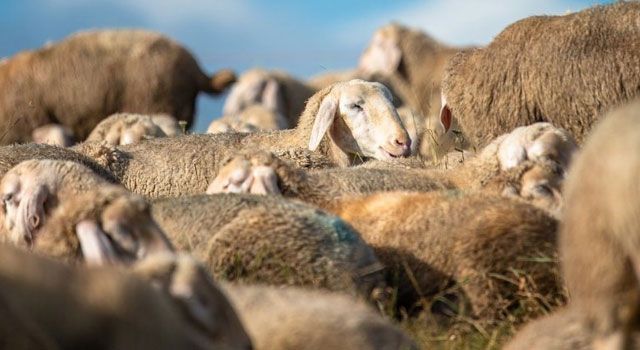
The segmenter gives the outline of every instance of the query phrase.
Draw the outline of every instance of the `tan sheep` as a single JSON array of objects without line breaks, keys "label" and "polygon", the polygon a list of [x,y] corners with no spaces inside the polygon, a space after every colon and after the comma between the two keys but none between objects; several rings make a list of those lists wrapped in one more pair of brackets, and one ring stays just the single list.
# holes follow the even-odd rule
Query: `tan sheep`
[{"label": "tan sheep", "polygon": [[82,165],[72,162],[45,160],[30,160],[19,164],[7,173],[0,182],[0,195],[2,196],[0,240],[44,254],[70,261],[81,260],[92,254],[98,254],[111,247],[105,247],[106,239],[117,246],[116,254],[124,259],[135,260],[157,251],[171,251],[172,247],[161,230],[152,219],[149,212],[149,206],[140,196],[131,194],[123,188],[109,183]]},{"label": "tan sheep", "polygon": [[168,113],[191,124],[194,115],[196,94],[201,91],[214,94],[218,93],[235,80],[234,74],[227,70],[220,71],[210,78],[204,74],[191,54],[176,42],[160,34],[139,30],[103,30],[82,32],[71,36],[61,41],[34,51],[20,53],[0,65],[0,82],[3,82],[0,98],[0,145],[29,141],[33,128],[54,122],[70,127],[78,140],[83,140],[101,119],[116,111],[148,114],[159,113]]},{"label": "tan sheep", "polygon": [[[38,349],[60,349],[83,348],[110,349],[218,349],[251,349],[250,341],[229,304],[219,291],[206,296],[211,304],[198,306],[198,311],[191,313],[192,309],[186,308],[166,293],[150,286],[148,282],[151,278],[141,279],[137,276],[149,276],[163,271],[146,271],[135,276],[118,269],[73,267],[20,251],[0,244],[0,308],[4,311],[0,316],[0,332],[3,346],[22,345],[32,338]],[[203,314],[215,315],[216,319],[206,324],[199,324],[193,317]],[[174,279],[168,282],[178,286],[183,283]],[[7,330],[6,325],[14,328],[12,334]],[[199,301],[193,297],[192,307]],[[178,271],[181,267],[179,260],[176,265]]]},{"label": "tan sheep", "polygon": [[227,194],[209,195],[160,199],[153,202],[152,215],[178,249],[189,252],[205,264],[216,278],[236,281],[266,283],[274,285],[296,285],[343,291],[350,294],[375,297],[382,285],[382,268],[372,251],[360,238],[357,232],[340,219],[310,206],[276,197]]},{"label": "tan sheep", "polygon": [[595,7],[562,16],[534,16],[516,22],[505,29],[485,48],[461,52],[449,62],[443,83],[443,107],[441,118],[446,128],[451,120],[457,120],[470,141],[478,147],[482,147],[495,137],[516,127],[542,121],[548,121],[567,130],[581,143],[599,114],[640,94],[640,70],[637,63],[640,59],[640,26],[640,2],[618,2],[613,4]]},{"label": "tan sheep", "polygon": [[117,147],[110,156],[105,157],[103,149],[91,143],[79,144],[72,149],[96,158],[120,180],[123,185],[131,191],[151,197],[171,196],[203,193],[222,165],[223,160],[244,149],[261,149],[268,150],[293,161],[302,167],[325,167],[331,164],[344,166],[360,162],[365,157],[391,161],[408,155],[410,151],[410,139],[390,100],[389,91],[381,84],[354,80],[349,82],[339,83],[316,93],[309,101],[297,129],[245,134],[233,133],[210,135],[189,135],[173,138],[157,139],[138,144]]},{"label": "tan sheep", "polygon": [[67,147],[71,146],[76,143],[73,134],[70,129],[62,125],[58,124],[47,124],[33,129],[31,136],[33,142],[53,145],[63,147]]},{"label": "tan sheep", "polygon": [[338,169],[324,169],[310,172],[294,168],[270,154],[263,152],[248,152],[237,156],[224,166],[208,188],[206,193],[239,192],[261,194],[281,194],[287,197],[300,199],[323,208],[330,208],[334,198],[340,196],[392,190],[428,191],[446,189],[480,190],[523,199],[558,216],[562,207],[561,184],[575,145],[565,133],[546,124],[529,126],[523,130],[519,129],[496,140],[476,156],[457,168],[449,170],[427,169],[410,169],[388,166],[375,165]]},{"label": "tan sheep", "polygon": [[[154,120],[155,116],[127,113],[118,113],[110,116],[100,122],[91,132],[85,142],[100,142],[112,146],[136,143],[152,138],[168,136],[160,125],[156,124]],[[170,122],[169,116],[159,115],[162,120],[162,124],[165,129],[171,126],[171,133],[176,136],[181,133],[177,121]]]},{"label": "tan sheep", "polygon": [[[457,284],[458,292],[470,305],[470,314],[489,321],[509,315],[512,308],[531,301],[533,295],[539,295],[544,300],[561,299],[556,252],[556,220],[533,206],[496,195],[455,191],[439,191],[428,193],[390,192],[358,197],[347,196],[336,199],[329,210],[354,226],[362,235],[364,240],[373,247],[385,266],[398,277],[400,302],[405,305],[413,305],[418,297],[428,297],[444,291],[452,282]],[[532,313],[541,312],[540,304],[534,306]],[[529,305],[522,310],[533,308]]]},{"label": "tan sheep", "polygon": [[270,131],[286,129],[289,128],[286,120],[279,112],[272,110],[261,104],[255,104],[245,108],[236,115],[230,115],[224,116],[216,120],[212,121],[207,130],[207,133],[240,132]]},{"label": "tan sheep", "polygon": [[256,350],[272,350],[302,349],[313,350],[328,349],[343,350],[352,349],[373,350],[418,349],[417,345],[396,326],[385,320],[369,306],[360,301],[341,294],[287,287],[283,288],[256,285],[252,286],[233,284],[223,284],[222,286],[241,318],[253,340]]},{"label": "tan sheep", "polygon": [[298,124],[298,120],[305,108],[305,103],[317,90],[312,87],[282,71],[269,71],[261,69],[252,69],[243,73],[239,78],[237,83],[233,85],[224,105],[223,110],[223,115],[237,115],[241,113],[244,108],[255,104],[259,104],[264,106],[268,109],[272,110],[283,116],[287,122],[286,128],[293,128]]},{"label": "tan sheep", "polygon": [[[53,146],[45,144],[37,144],[32,143],[28,144],[18,144],[7,146],[0,146],[0,177],[4,176],[10,169],[22,162],[28,160],[48,159],[52,160],[71,161],[81,164],[89,168],[101,177],[112,183],[117,183],[118,181],[112,173],[101,165],[93,158],[78,153],[70,149]],[[106,163],[106,158],[111,156],[112,149],[108,147],[96,147],[95,152],[95,156],[100,162],[102,157]]]}]

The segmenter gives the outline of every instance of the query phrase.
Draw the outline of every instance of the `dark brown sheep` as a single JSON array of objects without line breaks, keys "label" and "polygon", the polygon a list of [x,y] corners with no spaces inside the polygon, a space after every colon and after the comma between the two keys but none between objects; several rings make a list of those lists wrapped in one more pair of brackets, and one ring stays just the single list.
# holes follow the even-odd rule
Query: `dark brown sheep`
[{"label": "dark brown sheep", "polygon": [[212,77],[205,75],[192,55],[175,41],[156,33],[138,30],[105,30],[83,32],[38,50],[19,53],[0,65],[0,144],[30,141],[32,129],[50,123],[58,123],[71,128],[77,140],[83,140],[100,120],[116,112],[129,112],[149,114],[167,113],[190,124],[193,119],[196,95],[201,91],[214,94],[218,93],[235,80],[234,74],[226,70],[220,71]]},{"label": "dark brown sheep", "polygon": [[640,2],[618,2],[610,5],[593,7],[579,12],[562,16],[534,16],[516,22],[505,29],[485,48],[464,51],[452,58],[447,67],[443,83],[443,97],[446,106],[442,110],[441,119],[446,128],[452,120],[457,120],[467,138],[478,147],[482,147],[495,137],[516,127],[546,121],[570,131],[580,144],[596,119],[601,113],[640,94],[640,25]]}]

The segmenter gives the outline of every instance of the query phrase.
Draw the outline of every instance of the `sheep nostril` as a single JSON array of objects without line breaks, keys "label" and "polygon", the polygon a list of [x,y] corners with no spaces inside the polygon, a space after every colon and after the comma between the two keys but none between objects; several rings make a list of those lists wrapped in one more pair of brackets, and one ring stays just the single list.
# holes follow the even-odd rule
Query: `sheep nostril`
[{"label": "sheep nostril", "polygon": [[29,224],[31,229],[35,229],[39,226],[40,222],[40,220],[39,216],[35,215],[31,215],[29,218]]}]

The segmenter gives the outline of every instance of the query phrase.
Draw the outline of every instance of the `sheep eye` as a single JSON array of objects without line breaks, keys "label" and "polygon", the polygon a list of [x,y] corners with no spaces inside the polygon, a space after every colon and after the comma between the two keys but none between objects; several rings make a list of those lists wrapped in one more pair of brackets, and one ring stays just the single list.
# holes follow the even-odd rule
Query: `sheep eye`
[{"label": "sheep eye", "polygon": [[357,103],[353,103],[349,105],[349,108],[356,111],[362,111],[363,109],[361,105]]},{"label": "sheep eye", "polygon": [[543,184],[539,184],[535,186],[534,186],[533,190],[535,193],[536,194],[542,196],[550,196],[552,195],[552,191],[550,187],[547,185]]}]

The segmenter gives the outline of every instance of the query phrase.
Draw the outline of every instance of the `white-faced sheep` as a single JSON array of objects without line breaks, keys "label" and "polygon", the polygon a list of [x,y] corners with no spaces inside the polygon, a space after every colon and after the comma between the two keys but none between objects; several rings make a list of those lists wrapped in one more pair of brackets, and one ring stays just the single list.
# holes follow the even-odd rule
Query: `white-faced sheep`
[{"label": "white-faced sheep", "polygon": [[534,16],[516,22],[505,29],[485,48],[461,52],[449,61],[443,82],[443,107],[440,118],[447,128],[452,119],[458,121],[466,137],[479,148],[495,137],[516,127],[542,121],[548,121],[567,130],[581,143],[599,114],[640,94],[640,43],[637,39],[640,35],[640,2],[619,2],[605,6],[598,6],[563,16]]},{"label": "white-faced sheep", "polygon": [[76,143],[73,134],[69,128],[59,124],[47,124],[33,129],[31,136],[33,142],[37,143],[48,144],[63,147],[67,147],[71,146]]},{"label": "white-faced sheep", "polygon": [[[33,343],[36,347],[24,347],[31,349],[70,349],[74,348],[119,349],[250,349],[251,343],[232,308],[219,291],[207,295],[208,305],[199,304],[197,309],[185,307],[175,295],[152,287],[149,282],[157,280],[150,275],[160,271],[138,271],[136,276],[119,269],[99,267],[89,268],[65,265],[0,244],[0,310],[0,331],[2,345],[12,346]],[[216,320],[203,324],[196,317],[203,314],[215,316]],[[179,286],[184,284],[174,279],[168,282]],[[193,298],[192,308],[199,301]]]},{"label": "white-faced sheep", "polygon": [[[640,102],[635,102],[605,116],[586,142],[584,148],[575,161],[569,173],[566,186],[566,208],[560,230],[560,253],[563,275],[570,298],[569,307],[580,311],[584,333],[590,335],[589,345],[596,349],[634,349],[639,346],[637,334],[639,330],[637,322],[640,311],[640,285],[638,281],[640,254],[640,237],[637,228],[640,224],[640,209],[638,179],[640,175],[640,161],[635,152],[640,146]],[[543,329],[548,327],[547,323],[558,325],[562,316],[556,316],[540,322],[533,329]],[[558,326],[557,337],[566,337],[572,330],[571,322]]]},{"label": "white-faced sheep", "polygon": [[237,311],[253,341],[256,350],[272,350],[305,349],[309,350],[332,349],[340,350],[344,349],[383,350],[402,349],[409,350],[418,348],[415,343],[396,326],[385,320],[370,307],[363,302],[341,294],[295,288],[291,287],[281,288],[257,285],[253,286],[234,284],[223,284],[222,287]]},{"label": "white-faced sheep", "polygon": [[163,127],[170,129],[170,133],[176,136],[180,134],[180,128],[176,120],[168,116],[160,115],[162,127],[155,123],[154,116],[126,113],[118,113],[108,117],[100,122],[91,132],[85,142],[99,142],[112,146],[136,143],[152,138],[169,136],[164,131]]},{"label": "white-faced sheep", "polygon": [[210,135],[189,135],[173,138],[154,139],[143,143],[117,147],[109,158],[104,156],[103,148],[91,143],[85,143],[75,146],[74,150],[93,157],[114,174],[126,188],[136,193],[154,197],[203,193],[222,165],[222,161],[239,151],[247,149],[264,149],[295,162],[297,166],[308,167],[346,166],[370,158],[392,161],[397,158],[407,156],[410,151],[410,139],[390,100],[389,91],[381,84],[354,80],[349,82],[339,83],[316,93],[309,101],[296,129],[244,134],[240,133],[230,133]]},{"label": "white-faced sheep", "polygon": [[570,156],[576,146],[566,133],[547,124],[530,126],[521,130],[516,130],[514,135],[502,136],[476,156],[457,168],[449,170],[427,169],[407,169],[396,166],[387,166],[357,167],[308,171],[295,168],[265,152],[250,152],[236,156],[225,165],[207,189],[207,193],[232,192],[281,194],[287,197],[300,199],[323,208],[330,208],[334,199],[339,196],[394,190],[428,191],[446,189],[480,190],[523,199],[558,216],[562,206],[561,185]]},{"label": "white-faced sheep", "polygon": [[243,109],[256,104],[262,105],[268,109],[274,111],[285,118],[286,122],[286,128],[294,128],[298,123],[299,118],[302,114],[305,108],[305,102],[318,90],[281,71],[268,71],[261,69],[253,69],[243,73],[232,87],[223,107],[223,115],[237,115],[241,113]]},{"label": "white-faced sheep", "polygon": [[171,245],[150,215],[149,206],[142,197],[130,193],[120,186],[112,185],[82,165],[72,162],[44,160],[29,160],[16,166],[5,175],[0,183],[0,191],[2,198],[0,217],[2,219],[1,240],[36,252],[70,261],[82,260],[87,254],[99,253],[104,249],[111,249],[104,245],[106,239],[112,241],[117,248],[116,253],[124,259],[135,260],[157,251],[172,251]]},{"label": "white-faced sheep", "polygon": [[138,30],[104,30],[78,33],[61,41],[34,51],[20,53],[0,65],[0,80],[2,84],[0,99],[0,145],[29,141],[34,128],[51,123],[59,123],[71,128],[77,140],[83,140],[100,120],[114,112],[153,113],[168,113],[190,124],[193,119],[196,96],[200,91],[217,94],[236,79],[230,71],[220,71],[211,78],[204,74],[191,54],[176,42],[156,33]]},{"label": "white-faced sheep", "polygon": [[280,130],[289,128],[287,120],[278,112],[267,107],[261,104],[254,104],[243,109],[236,115],[228,115],[211,122],[206,133],[237,132],[244,132],[267,131]]}]

